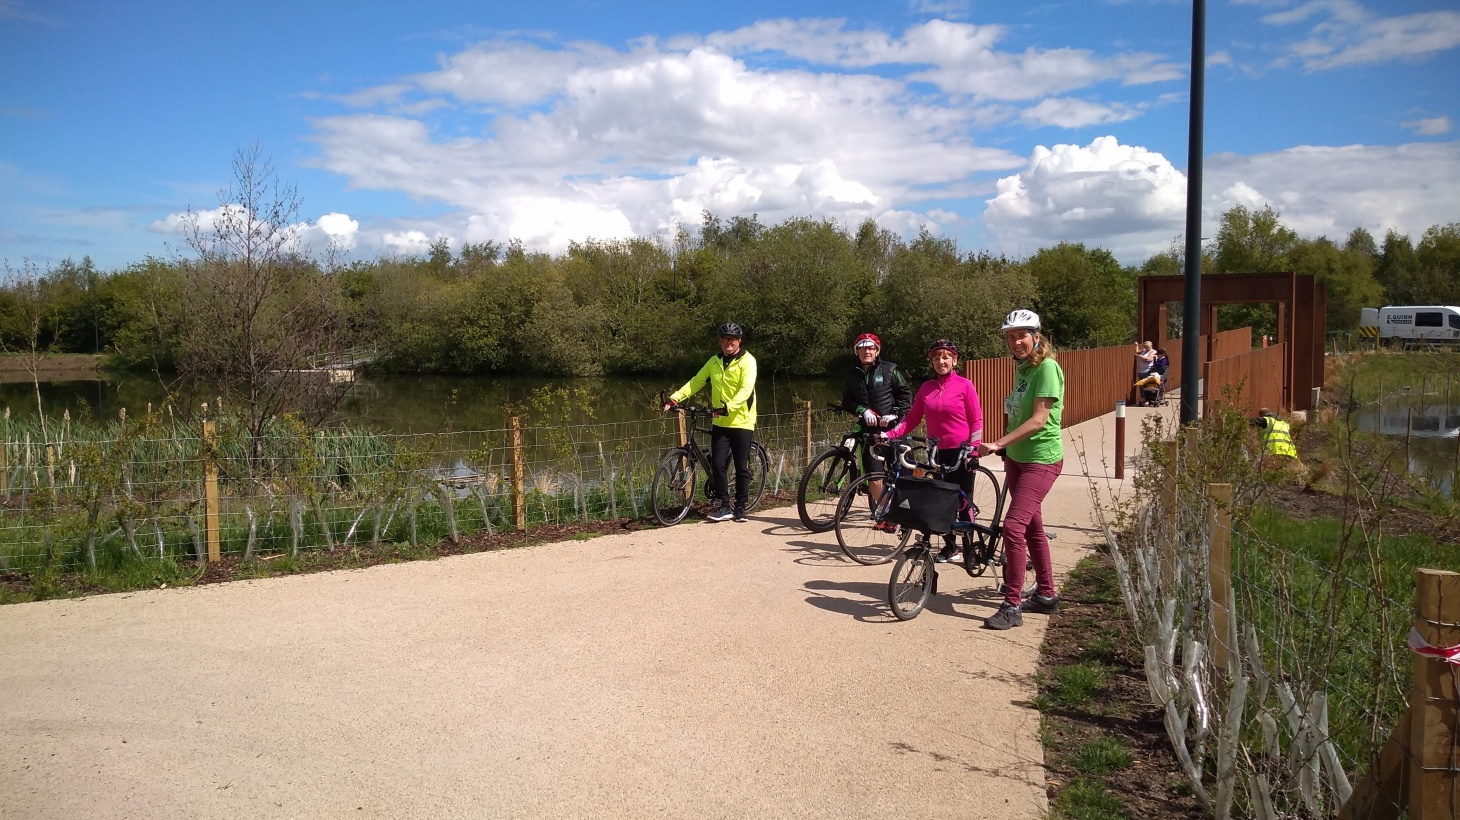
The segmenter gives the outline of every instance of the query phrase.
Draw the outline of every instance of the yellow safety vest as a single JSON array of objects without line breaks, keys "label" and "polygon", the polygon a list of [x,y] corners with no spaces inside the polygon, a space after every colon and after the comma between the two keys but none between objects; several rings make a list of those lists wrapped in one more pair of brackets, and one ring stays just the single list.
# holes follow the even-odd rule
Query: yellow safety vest
[{"label": "yellow safety vest", "polygon": [[1264,420],[1262,442],[1266,454],[1286,456],[1296,458],[1297,451],[1290,434],[1290,427],[1287,422],[1276,418],[1269,417]]}]

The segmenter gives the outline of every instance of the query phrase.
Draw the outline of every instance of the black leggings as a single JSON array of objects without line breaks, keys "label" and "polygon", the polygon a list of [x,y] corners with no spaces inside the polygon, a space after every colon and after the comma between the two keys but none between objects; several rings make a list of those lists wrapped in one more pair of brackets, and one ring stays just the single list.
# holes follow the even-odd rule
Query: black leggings
[{"label": "black leggings", "polygon": [[727,470],[732,454],[736,470],[735,510],[744,511],[747,504],[750,478],[748,466],[753,430],[713,426],[711,432],[711,446],[713,473],[712,478],[714,490],[719,498],[728,502]]},{"label": "black leggings", "polygon": [[[974,474],[959,457],[960,449],[939,450],[936,461],[945,467],[957,465],[956,469],[950,471],[945,475],[944,480],[958,485],[966,498],[971,499],[973,491]],[[958,515],[958,520],[965,521],[970,520],[968,506],[961,506]],[[950,546],[954,545],[956,539],[951,532],[944,536],[945,543]]]}]

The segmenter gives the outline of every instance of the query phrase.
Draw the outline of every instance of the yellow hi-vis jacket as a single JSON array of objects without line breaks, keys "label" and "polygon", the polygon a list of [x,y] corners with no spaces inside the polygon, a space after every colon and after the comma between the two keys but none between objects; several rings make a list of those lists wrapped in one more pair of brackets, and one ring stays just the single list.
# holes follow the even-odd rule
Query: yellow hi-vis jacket
[{"label": "yellow hi-vis jacket", "polygon": [[726,408],[727,414],[713,418],[712,425],[731,428],[754,430],[756,425],[755,390],[757,367],[754,357],[744,350],[727,363],[721,355],[713,356],[691,380],[670,396],[673,401],[680,402],[697,393],[708,381],[710,388],[710,406],[717,409]]},{"label": "yellow hi-vis jacket", "polygon": [[1262,421],[1262,442],[1265,454],[1286,456],[1296,458],[1298,453],[1292,439],[1288,422],[1272,417],[1265,417]]}]

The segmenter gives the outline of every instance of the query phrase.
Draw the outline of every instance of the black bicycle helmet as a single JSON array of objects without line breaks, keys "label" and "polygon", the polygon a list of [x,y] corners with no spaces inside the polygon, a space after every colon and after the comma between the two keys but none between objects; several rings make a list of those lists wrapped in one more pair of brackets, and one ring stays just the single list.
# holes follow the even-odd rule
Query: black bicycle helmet
[{"label": "black bicycle helmet", "polygon": [[718,327],[718,336],[741,338],[745,335],[742,328],[739,324],[733,322],[725,322]]},{"label": "black bicycle helmet", "polygon": [[929,347],[927,351],[929,355],[938,350],[947,350],[953,353],[954,357],[958,356],[959,352],[957,345],[948,339],[941,338],[934,341]]}]

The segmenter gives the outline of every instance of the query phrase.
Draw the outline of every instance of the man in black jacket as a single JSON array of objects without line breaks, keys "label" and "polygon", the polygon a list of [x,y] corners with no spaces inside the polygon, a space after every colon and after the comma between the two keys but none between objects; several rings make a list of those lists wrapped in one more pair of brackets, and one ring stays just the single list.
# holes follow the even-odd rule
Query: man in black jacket
[{"label": "man in black jacket", "polygon": [[[910,387],[895,363],[880,359],[881,340],[873,333],[864,333],[857,337],[853,348],[858,361],[848,373],[843,393],[842,406],[858,415],[864,430],[886,429],[897,423],[911,408],[913,396]],[[863,472],[873,471],[870,449],[864,446],[861,459]],[[882,492],[882,481],[868,482],[869,499],[876,500]]]}]

